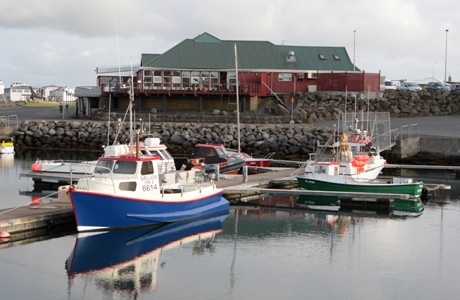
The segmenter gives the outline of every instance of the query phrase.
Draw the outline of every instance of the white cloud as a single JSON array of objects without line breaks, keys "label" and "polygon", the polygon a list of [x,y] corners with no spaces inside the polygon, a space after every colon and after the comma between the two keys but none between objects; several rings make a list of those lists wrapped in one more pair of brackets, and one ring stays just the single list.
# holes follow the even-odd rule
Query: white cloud
[{"label": "white cloud", "polygon": [[424,0],[391,0],[385,1],[353,0],[305,1],[301,0],[281,1],[268,0],[232,1],[198,0],[192,2],[184,0],[159,1],[139,0],[132,1],[110,0],[86,0],[74,1],[52,0],[25,0],[19,1],[3,0],[0,15],[0,33],[3,43],[0,59],[0,77],[7,85],[14,81],[25,81],[31,84],[88,85],[96,84],[94,69],[98,66],[116,66],[119,62],[123,65],[139,62],[142,53],[162,53],[183,40],[207,32],[221,39],[250,40],[265,40],[278,44],[287,44],[311,46],[345,46],[351,58],[355,52],[357,66],[369,72],[378,72],[395,79],[406,78],[411,80],[431,76],[434,72],[436,77],[444,79],[446,39],[445,29],[449,29],[448,36],[447,74],[460,81],[459,27],[459,19],[455,11],[457,3],[452,0],[440,0],[435,2]]}]

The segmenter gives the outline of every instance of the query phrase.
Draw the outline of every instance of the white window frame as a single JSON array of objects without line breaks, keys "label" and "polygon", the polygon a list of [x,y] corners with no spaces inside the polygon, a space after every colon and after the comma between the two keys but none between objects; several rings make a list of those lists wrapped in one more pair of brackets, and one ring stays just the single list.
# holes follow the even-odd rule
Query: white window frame
[{"label": "white window frame", "polygon": [[279,73],[278,76],[278,81],[292,81],[292,73]]}]

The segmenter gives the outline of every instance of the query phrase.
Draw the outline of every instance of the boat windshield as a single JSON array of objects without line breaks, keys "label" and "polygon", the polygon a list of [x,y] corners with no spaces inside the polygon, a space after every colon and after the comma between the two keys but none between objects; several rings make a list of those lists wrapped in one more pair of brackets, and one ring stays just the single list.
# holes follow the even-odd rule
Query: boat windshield
[{"label": "boat windshield", "polygon": [[222,157],[223,156],[227,156],[228,154],[221,148],[216,148],[215,150],[218,156]]},{"label": "boat windshield", "polygon": [[133,161],[125,161],[101,160],[97,162],[97,164],[94,173],[102,174],[106,174],[112,172],[115,174],[135,174],[137,165],[137,162]]},{"label": "boat windshield", "polygon": [[106,173],[110,173],[113,165],[114,161],[110,160],[101,160],[99,161],[98,161],[95,169],[94,172],[95,173],[101,174]]},{"label": "boat windshield", "polygon": [[137,162],[135,161],[116,161],[115,165],[114,163],[113,172],[115,174],[134,174],[136,171]]}]

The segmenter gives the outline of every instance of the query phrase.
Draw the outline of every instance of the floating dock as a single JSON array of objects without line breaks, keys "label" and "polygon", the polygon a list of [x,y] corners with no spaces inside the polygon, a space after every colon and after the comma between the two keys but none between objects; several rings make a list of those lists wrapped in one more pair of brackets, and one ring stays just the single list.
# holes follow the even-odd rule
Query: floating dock
[{"label": "floating dock", "polygon": [[[396,197],[404,199],[407,195],[361,193],[313,191],[298,189],[296,175],[300,174],[301,170],[293,168],[280,168],[264,173],[249,175],[220,175],[216,185],[224,190],[224,196],[233,204],[250,203],[251,199],[257,199],[265,195],[278,195],[293,196],[306,195],[337,196],[344,199],[350,198],[387,199]],[[58,233],[65,227],[69,233],[77,231],[70,201],[61,200],[65,197],[59,197],[56,202],[45,203],[0,210],[0,248],[11,246],[11,243],[46,235]],[[74,182],[84,175],[76,175],[71,178],[67,177],[63,173],[55,174],[34,172],[20,175],[32,178],[35,184],[45,181],[49,184],[62,185],[67,185],[70,181]]]},{"label": "floating dock", "polygon": [[75,173],[71,175],[69,173],[57,172],[35,172],[31,171],[29,172],[20,174],[20,178],[30,178],[33,180],[34,192],[39,192],[45,190],[54,191],[58,190],[59,186],[73,184],[77,183],[78,180],[84,176],[88,176],[85,174]]}]

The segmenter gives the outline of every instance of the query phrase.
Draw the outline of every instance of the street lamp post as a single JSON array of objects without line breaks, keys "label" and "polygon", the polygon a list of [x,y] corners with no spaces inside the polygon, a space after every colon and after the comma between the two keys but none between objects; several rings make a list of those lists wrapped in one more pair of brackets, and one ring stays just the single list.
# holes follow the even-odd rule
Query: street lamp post
[{"label": "street lamp post", "polygon": [[445,68],[444,81],[446,84],[447,80],[447,41],[448,29],[445,30],[446,34],[445,49]]},{"label": "street lamp post", "polygon": [[353,71],[355,71],[355,50],[356,46],[355,48],[356,44],[356,30],[353,30],[354,35],[353,46]]}]

